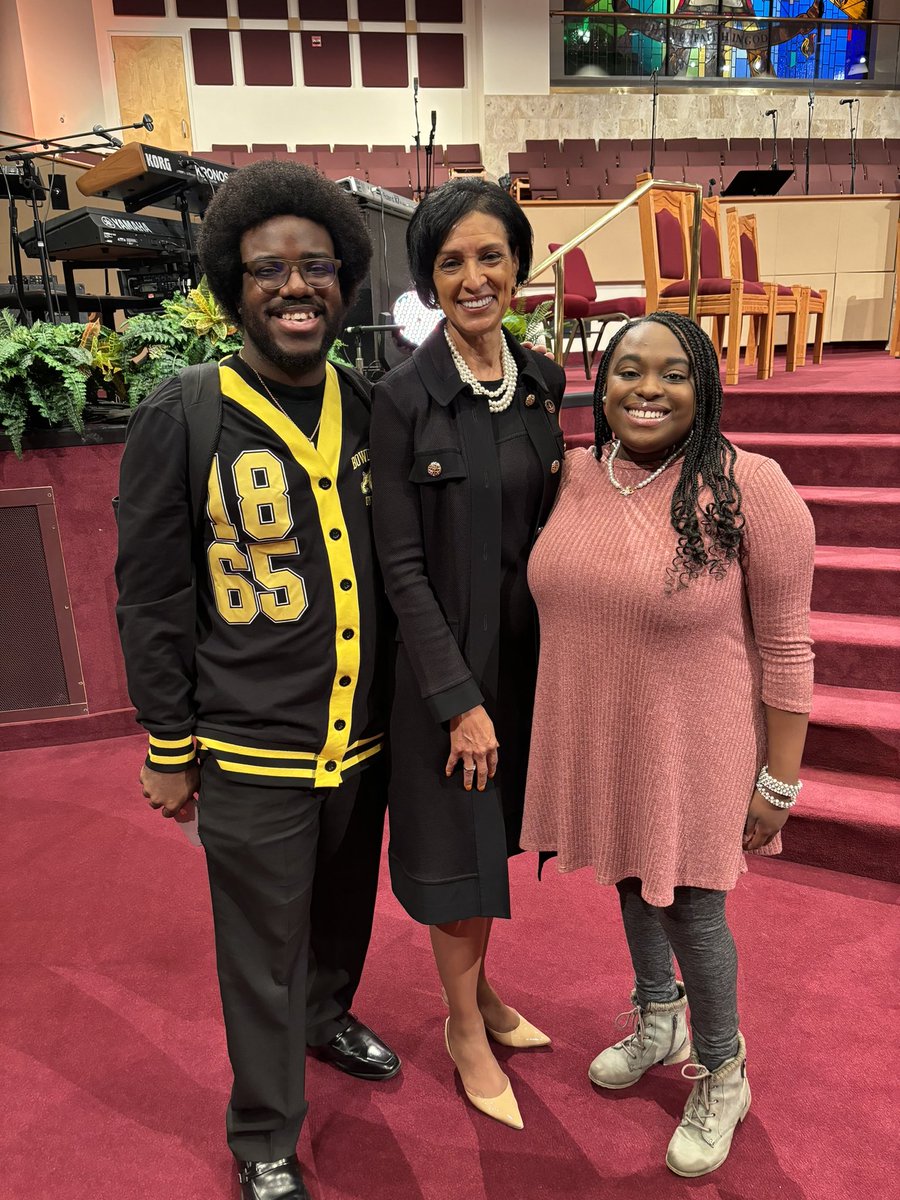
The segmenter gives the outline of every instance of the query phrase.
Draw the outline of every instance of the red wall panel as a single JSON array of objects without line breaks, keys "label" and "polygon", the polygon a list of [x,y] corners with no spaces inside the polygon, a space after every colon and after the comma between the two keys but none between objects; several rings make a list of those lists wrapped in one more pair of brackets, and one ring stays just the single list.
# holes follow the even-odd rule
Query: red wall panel
[{"label": "red wall panel", "polygon": [[419,33],[417,37],[418,53],[418,71],[421,87],[442,88],[463,88],[465,84],[464,38],[462,34],[427,34]]},{"label": "red wall panel", "polygon": [[238,14],[241,19],[275,20],[286,20],[288,16],[287,0],[238,0]]},{"label": "red wall panel", "polygon": [[407,88],[409,83],[407,37],[405,33],[363,33],[359,34],[362,72],[362,83],[364,87],[397,88]]},{"label": "red wall panel", "polygon": [[416,0],[416,18],[419,22],[442,23],[463,23],[463,9],[462,0]]},{"label": "red wall panel", "polygon": [[242,50],[245,83],[250,86],[293,86],[293,74],[291,57],[290,36],[287,30],[242,30],[240,35]]},{"label": "red wall panel", "polygon": [[[349,40],[349,34],[344,32],[304,30],[300,35],[304,77],[304,85],[311,87],[351,87],[351,70]],[[312,38],[320,39],[320,45],[313,47]]]},{"label": "red wall panel", "polygon": [[300,0],[299,9],[300,18],[304,20],[335,21],[347,21],[348,11],[346,0]]},{"label": "red wall panel", "polygon": [[227,9],[227,0],[177,0],[176,11],[179,17],[199,19],[214,18],[226,18],[228,14]]},{"label": "red wall panel", "polygon": [[113,0],[113,14],[120,16],[165,16],[165,0]]},{"label": "red wall panel", "polygon": [[199,85],[233,85],[233,74],[229,32],[223,29],[190,29],[190,40],[195,82]]},{"label": "red wall panel", "polygon": [[358,16],[361,21],[404,22],[406,18],[406,5],[405,0],[358,0]]}]

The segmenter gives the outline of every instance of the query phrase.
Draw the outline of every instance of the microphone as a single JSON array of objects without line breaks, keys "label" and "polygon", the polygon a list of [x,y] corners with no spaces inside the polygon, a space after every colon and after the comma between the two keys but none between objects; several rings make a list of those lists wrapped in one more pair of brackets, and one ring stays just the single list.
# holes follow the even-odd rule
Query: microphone
[{"label": "microphone", "polygon": [[431,134],[433,135],[435,131],[436,127],[436,110],[431,110]]},{"label": "microphone", "polygon": [[840,105],[844,105],[851,104],[857,102],[856,98],[846,98],[839,101]]},{"label": "microphone", "polygon": [[810,88],[808,95],[810,104],[815,100],[815,92]]},{"label": "microphone", "polygon": [[117,148],[121,148],[123,144],[121,140],[113,136],[109,133],[99,124],[95,124],[92,128],[92,133],[104,139],[113,146]]},{"label": "microphone", "polygon": [[419,87],[419,81],[418,76],[414,76],[413,81],[414,95],[418,95]]},{"label": "microphone", "polygon": [[764,115],[768,117],[768,116],[772,116],[777,114],[777,109],[770,109],[772,110],[767,110]]},{"label": "microphone", "polygon": [[713,196],[716,182],[715,178],[710,177],[709,181],[709,187],[708,196]]},{"label": "microphone", "polygon": [[145,113],[142,118],[141,122],[136,124],[135,127],[139,127],[140,124],[148,131],[153,131],[154,127],[153,119],[150,115]]}]

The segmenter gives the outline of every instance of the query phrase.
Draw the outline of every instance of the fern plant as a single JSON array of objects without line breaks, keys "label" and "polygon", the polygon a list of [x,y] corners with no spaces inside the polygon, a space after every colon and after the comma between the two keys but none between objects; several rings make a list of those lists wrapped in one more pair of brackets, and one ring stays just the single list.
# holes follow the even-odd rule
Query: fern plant
[{"label": "fern plant", "polygon": [[540,302],[530,314],[525,312],[524,299],[520,298],[516,301],[515,306],[508,309],[502,320],[503,325],[518,342],[537,342],[546,333],[545,324],[546,320],[553,308],[553,302],[549,300]]},{"label": "fern plant", "polygon": [[83,415],[92,369],[92,352],[81,344],[83,326],[76,324],[54,324],[38,321],[29,327],[21,324],[12,310],[0,310],[0,422],[16,453],[21,456],[22,436],[38,415],[50,425],[69,425],[79,432],[83,431]]}]

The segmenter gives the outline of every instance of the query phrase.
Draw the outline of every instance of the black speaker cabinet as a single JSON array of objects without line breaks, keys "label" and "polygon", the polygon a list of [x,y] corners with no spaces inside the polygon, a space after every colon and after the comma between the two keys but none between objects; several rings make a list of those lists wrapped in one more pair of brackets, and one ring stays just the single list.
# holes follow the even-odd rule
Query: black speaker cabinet
[{"label": "black speaker cabinet", "polygon": [[[345,321],[348,326],[390,323],[392,307],[397,298],[411,287],[406,248],[406,230],[413,210],[403,213],[381,209],[377,204],[358,196],[373,248],[370,272],[361,288],[356,302]],[[366,366],[381,359],[388,369],[407,359],[409,353],[398,345],[392,334],[367,334],[359,335],[362,357]],[[351,362],[355,362],[357,335],[344,336],[347,347],[346,353]]]},{"label": "black speaker cabinet", "polygon": [[3,631],[3,647],[0,656],[0,722],[31,720],[86,714],[86,698],[58,528],[52,489],[45,487],[0,490],[0,554],[4,563],[0,578],[0,627]]}]

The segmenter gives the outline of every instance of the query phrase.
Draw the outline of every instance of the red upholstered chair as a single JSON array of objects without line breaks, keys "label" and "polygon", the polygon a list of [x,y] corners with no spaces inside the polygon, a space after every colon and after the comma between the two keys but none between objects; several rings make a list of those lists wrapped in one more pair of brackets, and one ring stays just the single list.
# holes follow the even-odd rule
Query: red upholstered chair
[{"label": "red upholstered chair", "polygon": [[683,170],[684,182],[699,184],[706,194],[709,190],[712,179],[714,189],[720,189],[722,184],[721,167],[717,165],[710,165],[706,166],[686,166]]},{"label": "red upholstered chair", "polygon": [[[900,173],[900,166],[892,164],[878,164],[868,165],[863,169],[868,181],[868,190],[876,192],[880,191],[887,194],[896,194],[900,189],[900,182],[898,182],[898,173]],[[859,172],[861,168],[857,167],[857,187],[859,184]]]},{"label": "red upholstered chair", "polygon": [[725,162],[751,163],[756,166],[761,147],[759,138],[730,138],[728,150],[724,156]]},{"label": "red upholstered chair", "polygon": [[363,144],[335,144],[332,148],[332,152],[344,154],[352,154],[358,164],[362,156],[368,155],[369,149],[367,145]]},{"label": "red upholstered chair", "polygon": [[891,356],[900,358],[900,221],[898,221],[896,244],[895,283],[893,313],[889,338],[888,351]]},{"label": "red upholstered chair", "polygon": [[700,166],[721,165],[722,159],[722,154],[720,150],[714,149],[701,148],[694,150],[688,150],[687,157],[687,164],[690,166]]},{"label": "red upholstered chair", "polygon": [[[754,214],[741,215],[735,207],[725,209],[730,272],[745,282],[761,282],[759,260],[757,220]],[[786,370],[791,373],[798,363],[799,337],[806,325],[811,290],[805,285],[790,286],[781,284],[772,284],[775,290],[774,316],[784,315],[788,316],[788,334],[786,350]],[[748,339],[745,361],[750,366],[756,357],[756,323],[751,321],[751,335]],[[774,363],[774,321],[769,328],[770,345],[760,349]]]},{"label": "red upholstered chair", "polygon": [[588,166],[596,155],[597,147],[594,138],[566,138],[563,142],[563,150],[569,161],[584,166]]},{"label": "red upholstered chair", "polygon": [[531,156],[532,160],[546,165],[546,154],[549,152],[559,152],[560,146],[558,139],[526,139],[525,144],[525,151]]},{"label": "red upholstered chair", "polygon": [[857,159],[867,165],[881,165],[890,163],[890,158],[882,138],[867,138],[857,140]]},{"label": "red upholstered chair", "polygon": [[598,154],[606,161],[612,160],[618,167],[620,154],[624,151],[630,151],[632,147],[631,139],[619,138],[598,138]]},{"label": "red upholstered chair", "polygon": [[568,189],[568,182],[565,168],[555,167],[535,167],[529,173],[531,192],[532,199],[559,200],[566,200]]},{"label": "red upholstered chair", "polygon": [[[660,188],[652,189],[641,197],[638,203],[648,311],[669,310],[687,315],[689,310],[690,235],[693,197],[686,193]],[[724,276],[718,225],[718,198],[708,198],[703,204],[704,217],[701,227],[701,258],[696,317],[699,324],[705,316],[715,318],[715,342],[721,346],[722,332],[727,329],[728,347],[726,365],[726,383],[738,383],[742,324],[745,316],[762,318],[758,341],[767,347],[774,306],[774,290],[768,291],[764,285]],[[762,380],[770,377],[770,365],[765,354],[760,354],[757,374]],[[645,182],[650,176],[639,176],[638,183]]]},{"label": "red upholstered chair", "polygon": [[451,172],[460,173],[484,173],[484,167],[480,145],[476,143],[468,144],[454,144],[446,146],[444,154],[444,164]]},{"label": "red upholstered chair", "polygon": [[701,140],[696,137],[680,137],[671,139],[665,139],[665,149],[683,151],[698,150],[701,145]]},{"label": "red upholstered chair", "polygon": [[569,185],[567,195],[569,200],[597,200],[600,196],[600,174],[598,166],[573,166],[568,168]]},{"label": "red upholstered chair", "polygon": [[635,172],[626,168],[607,168],[607,182],[605,186],[601,185],[605,199],[623,199],[635,190]]},{"label": "red upholstered chair", "polygon": [[[373,149],[367,153],[360,155],[359,163],[371,176],[371,172],[386,167],[395,167],[399,165],[398,151],[394,148],[382,149]],[[424,168],[424,155],[423,157],[423,170]],[[399,152],[403,153],[402,147]]]},{"label": "red upholstered chair", "polygon": [[[590,378],[591,367],[596,357],[607,324],[616,324],[645,314],[645,299],[637,295],[598,300],[596,285],[585,255],[579,246],[564,256],[564,281],[567,297],[581,297],[587,302],[587,309],[584,316],[573,318],[581,336],[586,377]],[[599,323],[600,327],[588,360],[586,349],[588,336],[586,327],[590,323]],[[564,362],[568,357],[575,335],[574,328],[564,352]],[[548,247],[551,254],[560,248],[560,244],[550,243]]]},{"label": "red upholstered chair", "polygon": [[287,152],[287,144],[281,143],[253,143],[251,149],[253,152],[261,154],[268,154],[272,156],[277,152]]},{"label": "red upholstered chair", "polygon": [[313,167],[315,167],[316,163],[315,152],[310,149],[301,149],[294,151],[275,152],[275,161],[294,162]]}]

